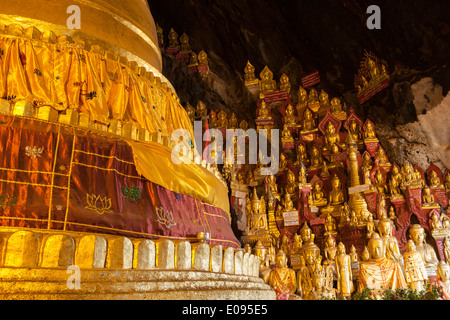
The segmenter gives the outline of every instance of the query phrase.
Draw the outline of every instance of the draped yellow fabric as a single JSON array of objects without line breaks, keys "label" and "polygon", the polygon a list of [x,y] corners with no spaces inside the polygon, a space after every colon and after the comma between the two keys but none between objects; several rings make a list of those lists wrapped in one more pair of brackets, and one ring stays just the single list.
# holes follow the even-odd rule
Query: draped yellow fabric
[{"label": "draped yellow fabric", "polygon": [[35,106],[49,105],[59,111],[69,108],[73,108],[80,112],[90,113],[92,120],[106,124],[110,118],[126,121],[131,120],[136,121],[142,128],[146,128],[151,133],[157,132],[169,137],[174,130],[180,128],[187,129],[193,135],[192,125],[185,110],[170,93],[161,86],[135,73],[127,66],[98,54],[66,44],[55,44],[6,35],[1,35],[0,40],[0,97],[15,102],[22,100],[31,101]]},{"label": "draped yellow fabric", "polygon": [[130,140],[126,142],[133,148],[134,160],[138,173],[150,181],[170,190],[179,193],[185,194],[222,209],[229,214],[230,209],[227,188],[211,173],[206,169],[198,165],[181,163],[177,165],[172,162],[171,157],[171,149],[154,142],[146,143]]}]

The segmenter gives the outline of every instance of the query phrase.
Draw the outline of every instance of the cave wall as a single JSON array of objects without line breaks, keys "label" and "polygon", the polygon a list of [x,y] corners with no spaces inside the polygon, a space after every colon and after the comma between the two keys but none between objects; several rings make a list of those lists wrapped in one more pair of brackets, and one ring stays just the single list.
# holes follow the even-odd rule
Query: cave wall
[{"label": "cave wall", "polygon": [[[432,2],[414,0],[410,1],[323,0],[314,2],[304,0],[274,1],[255,0],[225,1],[190,0],[186,1],[164,1],[147,0],[155,21],[163,28],[166,41],[171,27],[180,35],[184,32],[189,35],[192,49],[197,52],[204,50],[208,53],[210,73],[189,75],[177,60],[163,55],[163,73],[172,82],[184,106],[187,101],[195,106],[200,99],[210,109],[234,112],[239,120],[246,119],[252,128],[256,107],[256,98],[249,93],[243,82],[244,68],[248,59],[255,67],[257,76],[266,64],[274,73],[274,79],[278,80],[283,72],[290,77],[292,101],[297,102],[296,93],[302,77],[316,70],[320,72],[321,82],[316,89],[324,89],[331,98],[337,96],[349,107],[353,107],[358,115],[364,119],[369,118],[375,123],[384,147],[393,161],[400,163],[408,159],[426,169],[430,162],[449,167],[448,154],[450,147],[450,137],[446,129],[450,112],[447,94],[450,88],[450,68],[449,64],[450,48],[450,1],[436,0]],[[353,85],[353,79],[365,49],[372,51],[379,57],[387,61],[391,79],[390,86],[362,105],[358,103]],[[381,30],[369,30],[366,26],[367,6],[377,4],[381,10]]]}]

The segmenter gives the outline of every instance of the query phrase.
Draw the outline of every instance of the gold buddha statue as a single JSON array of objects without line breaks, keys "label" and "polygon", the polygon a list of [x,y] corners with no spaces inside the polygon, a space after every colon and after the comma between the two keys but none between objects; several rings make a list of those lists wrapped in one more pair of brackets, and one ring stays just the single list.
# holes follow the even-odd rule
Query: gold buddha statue
[{"label": "gold buddha statue", "polygon": [[374,233],[368,243],[367,247],[370,258],[366,261],[360,262],[359,282],[358,291],[360,292],[365,288],[373,289],[375,298],[378,299],[386,288],[390,288],[395,291],[398,288],[406,288],[407,285],[403,273],[399,264],[395,261],[387,258],[385,254],[386,250],[384,243],[377,233]]},{"label": "gold buddha statue", "polygon": [[296,210],[294,207],[292,199],[290,194],[286,192],[285,194],[282,202],[283,206],[283,212],[287,212],[291,211]]},{"label": "gold buddha statue", "polygon": [[260,107],[258,110],[258,115],[257,120],[261,120],[272,119],[272,117],[264,99],[263,100],[262,98]]},{"label": "gold buddha statue", "polygon": [[301,166],[301,164],[305,165],[305,164],[309,163],[308,155],[307,154],[305,145],[302,143],[298,143],[297,148],[297,161],[293,164],[296,166]]},{"label": "gold buddha statue", "polygon": [[403,255],[403,257],[405,264],[405,278],[406,282],[411,288],[413,290],[421,291],[425,289],[425,284],[428,279],[428,275],[422,258],[419,252],[417,252],[415,244],[412,240],[408,240],[406,245],[406,249]]},{"label": "gold buddha statue", "polygon": [[199,101],[196,108],[196,115],[197,117],[202,118],[207,116],[207,109],[205,105],[202,101]]},{"label": "gold buddha statue", "polygon": [[315,182],[317,183],[314,183],[311,194],[312,196],[312,205],[317,207],[321,207],[327,205],[327,200],[323,191],[319,183]]},{"label": "gold buddha statue", "polygon": [[188,102],[186,104],[186,110],[189,118],[192,123],[194,123],[195,119],[195,115],[196,111],[194,107]]},{"label": "gold buddha statue", "polygon": [[255,69],[253,65],[248,61],[246,66],[244,69],[244,77],[245,85],[249,85],[256,84],[260,81],[256,78],[255,73]]},{"label": "gold buddha statue", "polygon": [[168,46],[170,48],[175,48],[179,46],[178,35],[172,28],[169,33],[168,36],[169,43]]},{"label": "gold buddha statue", "polygon": [[312,88],[309,92],[308,97],[308,107],[315,113],[319,111],[320,106],[319,97],[316,89]]},{"label": "gold buddha statue", "polygon": [[305,222],[303,226],[300,230],[300,234],[302,242],[305,245],[309,244],[313,244],[314,242],[315,235],[312,232],[312,231],[307,224],[307,222]]},{"label": "gold buddha statue", "polygon": [[247,121],[246,120],[242,120],[239,125],[239,128],[243,130],[245,132],[248,128],[249,126]]},{"label": "gold buddha statue", "polygon": [[399,266],[403,266],[403,259],[398,245],[398,241],[396,237],[392,235],[392,230],[395,224],[388,218],[382,218],[378,224],[378,228],[379,234],[384,243],[386,250],[386,257],[395,261],[401,265]]},{"label": "gold buddha statue", "polygon": [[444,185],[442,184],[440,179],[437,174],[435,170],[431,170],[430,175],[429,181],[431,190],[432,189],[435,189],[444,188]]},{"label": "gold buddha statue", "polygon": [[344,200],[344,194],[341,187],[341,182],[339,178],[336,174],[334,174],[331,180],[331,186],[332,188],[329,194],[329,196],[328,203],[332,206],[337,206],[343,204]]},{"label": "gold buddha statue", "polygon": [[300,86],[298,92],[297,96],[298,98],[298,102],[296,106],[297,112],[297,113],[299,116],[304,113],[305,108],[306,108],[308,103],[307,92],[302,86]]},{"label": "gold buddha statue", "polygon": [[314,144],[310,152],[311,156],[310,161],[310,165],[309,170],[317,170],[322,168],[323,164],[323,159],[321,155],[320,151]]},{"label": "gold buddha statue", "polygon": [[294,195],[298,187],[298,183],[297,185],[295,174],[291,171],[293,170],[289,169],[288,170],[286,177],[286,185],[285,189],[286,193],[290,194],[291,198]]},{"label": "gold buddha statue", "polygon": [[450,267],[446,262],[442,261],[440,261],[438,267],[436,271],[438,278],[437,284],[441,289],[442,287],[442,299],[449,300],[450,300]]},{"label": "gold buddha statue", "polygon": [[436,268],[438,265],[438,261],[435,250],[430,244],[426,243],[425,237],[426,237],[425,231],[420,224],[413,224],[409,230],[409,236],[411,240],[413,240],[417,250],[421,255],[425,263],[425,268]]},{"label": "gold buddha statue", "polygon": [[280,91],[283,91],[289,93],[291,88],[290,82],[288,77],[284,72],[280,78]]},{"label": "gold buddha statue", "polygon": [[311,278],[311,284],[312,288],[304,298],[307,300],[330,300],[336,298],[336,289],[333,288],[333,277],[329,267],[326,266],[322,267],[320,263],[316,262],[316,266],[310,276]]},{"label": "gold buddha statue", "polygon": [[321,258],[320,254],[320,250],[318,246],[312,242],[305,244],[305,241],[303,241],[304,244],[302,253],[305,261],[306,265],[301,267],[297,274],[297,279],[298,277],[300,283],[299,288],[301,288],[301,294],[304,298],[308,297],[309,293],[313,290],[312,279],[312,274],[317,267],[320,266]]},{"label": "gold buddha statue", "polygon": [[371,215],[370,215],[367,222],[366,227],[367,229],[366,238],[368,238],[370,239],[372,235],[375,231],[375,224],[373,220],[373,216]]},{"label": "gold buddha statue", "polygon": [[314,133],[318,131],[318,130],[315,119],[314,119],[312,111],[308,108],[306,108],[303,114],[304,116],[304,118],[302,122],[302,128],[300,132],[301,134],[305,134]]},{"label": "gold buddha statue", "polygon": [[181,48],[180,52],[183,53],[187,53],[191,52],[191,48],[189,42],[189,36],[185,33],[184,32],[180,38]]},{"label": "gold buddha statue", "polygon": [[191,67],[197,67],[198,65],[198,58],[197,54],[193,51],[190,52],[190,57],[189,61],[188,68]]},{"label": "gold buddha statue", "polygon": [[304,165],[302,165],[299,167],[298,176],[299,187],[302,187],[306,185],[309,185],[307,181],[307,174],[306,169]]},{"label": "gold buddha statue", "polygon": [[377,139],[375,131],[373,126],[371,122],[366,123],[366,127],[364,133],[364,141],[365,143],[374,142],[379,142],[379,140]]},{"label": "gold buddha statue", "polygon": [[293,144],[294,140],[290,130],[287,123],[286,122],[283,126],[283,129],[281,133],[281,139],[282,143],[287,143],[292,142]]},{"label": "gold buddha statue", "polygon": [[208,124],[209,128],[217,128],[217,115],[215,111],[213,110],[211,110],[208,116]]},{"label": "gold buddha statue", "polygon": [[331,147],[330,163],[328,164],[328,168],[332,169],[335,168],[339,168],[344,167],[344,166],[343,162],[338,160],[337,157],[339,154],[339,147],[337,144],[333,144]]},{"label": "gold buddha statue", "polygon": [[324,225],[325,231],[324,235],[335,235],[337,234],[336,227],[336,222],[332,215],[329,213],[328,213],[325,219],[325,223]]},{"label": "gold buddha statue", "polygon": [[279,243],[279,249],[283,251],[286,255],[289,255],[290,251],[290,245],[289,240],[286,234],[281,237],[280,245]]},{"label": "gold buddha statue", "polygon": [[372,170],[373,166],[373,162],[369,153],[367,152],[366,151],[363,155],[362,160],[362,166],[367,168],[369,171]]},{"label": "gold buddha statue", "polygon": [[287,169],[287,158],[285,154],[283,153],[280,154],[279,169],[278,171],[281,172]]},{"label": "gold buddha statue", "polygon": [[228,121],[228,128],[233,129],[237,129],[238,127],[238,121],[235,114],[233,113],[232,113],[229,120]]},{"label": "gold buddha statue", "polygon": [[259,276],[263,279],[265,283],[268,283],[269,277],[271,270],[269,267],[269,262],[268,251],[266,247],[262,244],[261,240],[257,240],[257,241],[253,248],[252,249],[252,253],[259,258],[260,262]]},{"label": "gold buddha statue", "polygon": [[405,161],[402,166],[401,170],[403,179],[401,185],[401,189],[405,191],[408,186],[412,188],[417,188],[421,187],[421,181],[416,178],[418,178],[415,172],[413,167],[409,161]]},{"label": "gold buddha statue", "polygon": [[[341,241],[337,247],[337,254],[335,260],[336,269],[337,277],[337,291],[341,296],[345,297],[349,297],[354,290],[352,271],[352,260],[351,256],[346,254],[345,246]],[[355,250],[354,246],[352,244],[352,249]],[[356,262],[357,260],[357,256],[356,252],[353,253],[356,254]]]},{"label": "gold buddha statue", "polygon": [[377,171],[374,176],[374,185],[376,189],[379,194],[384,194],[387,190],[387,188],[384,182],[383,174],[382,174],[380,170],[377,170]]},{"label": "gold buddha statue", "polygon": [[431,217],[431,229],[432,235],[434,232],[438,232],[442,230],[443,228],[441,221],[437,212],[434,212]]},{"label": "gold buddha statue", "polygon": [[435,208],[439,208],[439,206],[435,201],[434,196],[435,195],[431,194],[431,190],[430,187],[426,186],[425,186],[422,191],[422,208],[425,209]]},{"label": "gold buddha statue", "polygon": [[[287,266],[287,258],[286,253],[279,249],[276,255],[276,266],[274,270],[270,272],[269,279],[268,283],[273,289],[279,293],[283,293],[294,294],[297,288],[297,284],[295,271]],[[287,292],[283,291],[287,288]]]},{"label": "gold buddha statue", "polygon": [[277,199],[280,200],[280,196],[278,192],[278,186],[274,175],[268,175],[266,179],[266,191],[269,200],[273,199]]},{"label": "gold buddha statue", "polygon": [[397,218],[394,208],[394,206],[390,206],[389,213],[389,219],[393,220]]},{"label": "gold buddha statue", "polygon": [[359,263],[359,259],[360,260],[356,251],[356,249],[354,245],[352,243],[352,246],[351,246],[349,255],[351,259],[351,263],[353,264],[354,263]]},{"label": "gold buddha statue", "polygon": [[228,128],[228,119],[227,113],[223,110],[222,110],[218,112],[217,128]]},{"label": "gold buddha statue", "polygon": [[361,145],[363,142],[361,129],[358,123],[353,119],[352,118],[349,122],[348,129],[348,133],[350,134],[357,145]]},{"label": "gold buddha statue", "polygon": [[202,50],[202,51],[199,52],[198,57],[198,62],[199,66],[208,66],[208,58],[206,52]]},{"label": "gold buddha statue", "polygon": [[290,104],[289,103],[286,109],[286,113],[283,119],[284,120],[284,124],[287,124],[288,127],[297,127],[297,120],[295,115],[294,114],[294,109],[292,105]]},{"label": "gold buddha statue", "polygon": [[319,101],[320,107],[318,112],[320,117],[326,114],[327,110],[330,106],[330,103],[328,95],[324,90],[321,90],[319,97]]},{"label": "gold buddha statue", "polygon": [[277,88],[276,81],[273,80],[273,74],[271,70],[270,70],[266,65],[262,71],[261,70],[260,76],[261,80],[260,81],[260,92],[264,94],[271,93],[277,91]]},{"label": "gold buddha statue", "polygon": [[296,234],[295,233],[293,239],[294,239],[292,247],[291,254],[298,254],[302,252],[302,241],[300,237],[300,235]]},{"label": "gold buddha statue", "polygon": [[[340,99],[336,97],[331,100],[331,112],[333,116],[342,121],[346,119],[347,117],[347,115],[345,111],[343,111]],[[358,142],[358,140],[354,138],[355,142]],[[361,139],[362,138],[358,139],[361,140]]]},{"label": "gold buddha statue", "polygon": [[403,181],[403,178],[397,166],[394,165],[391,170],[390,177],[388,184],[389,184],[390,196],[392,200],[399,199],[403,198],[400,187]]},{"label": "gold buddha statue", "polygon": [[383,148],[380,146],[377,150],[376,152],[375,159],[378,160],[380,166],[391,166],[391,164],[389,162],[385,152]]},{"label": "gold buddha statue", "polygon": [[323,151],[327,151],[331,149],[334,144],[336,144],[342,148],[344,149],[346,148],[345,144],[340,142],[340,138],[339,133],[337,133],[335,128],[333,124],[330,122],[326,125],[326,133],[324,137],[324,142]]}]

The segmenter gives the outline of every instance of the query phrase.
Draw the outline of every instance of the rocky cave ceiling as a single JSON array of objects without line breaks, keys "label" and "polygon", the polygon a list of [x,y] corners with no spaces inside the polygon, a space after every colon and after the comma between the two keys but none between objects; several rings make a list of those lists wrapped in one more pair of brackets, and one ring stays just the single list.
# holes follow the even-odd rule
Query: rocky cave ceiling
[{"label": "rocky cave ceiling", "polygon": [[[248,59],[255,67],[257,77],[266,64],[272,70],[277,81],[284,72],[288,75],[291,85],[291,99],[296,102],[300,78],[318,69],[322,81],[316,88],[325,90],[331,97],[339,97],[348,108],[352,107],[362,119],[370,118],[377,126],[377,133],[382,139],[382,145],[395,162],[400,163],[407,159],[426,169],[431,161],[441,167],[450,167],[450,94],[447,94],[450,88],[450,0],[420,0],[373,1],[359,0],[322,0],[318,1],[296,0],[283,1],[245,0],[175,0],[163,1],[147,0],[156,23],[163,27],[165,42],[171,27],[180,35],[185,32],[190,38],[191,48],[196,52],[203,50],[208,54],[210,70],[207,76],[188,74],[178,61],[163,55],[163,73],[175,87],[183,105],[187,102],[194,106],[201,100],[210,109],[234,112],[239,120],[246,119],[252,128],[257,99],[249,93],[244,84],[244,68]],[[352,84],[365,50],[369,50],[387,62],[391,79],[388,87],[363,104],[359,104]],[[381,30],[369,30],[366,26],[366,21],[370,15],[366,13],[367,7],[374,4],[381,8]]]}]

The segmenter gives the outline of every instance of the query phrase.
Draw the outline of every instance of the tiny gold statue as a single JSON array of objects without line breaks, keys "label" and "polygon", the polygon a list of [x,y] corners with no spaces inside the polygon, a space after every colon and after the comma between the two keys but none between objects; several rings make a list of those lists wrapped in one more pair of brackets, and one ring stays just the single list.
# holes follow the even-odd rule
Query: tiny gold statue
[{"label": "tiny gold statue", "polygon": [[[337,248],[337,254],[335,259],[335,263],[337,272],[337,292],[343,297],[349,297],[354,290],[353,282],[352,269],[352,260],[351,256],[346,254],[345,246],[341,241]],[[354,246],[351,247],[355,250]],[[354,256],[356,253],[354,251]],[[357,260],[357,254],[356,257]]]},{"label": "tiny gold statue", "polygon": [[334,238],[331,234],[328,234],[325,240],[325,245],[324,252],[325,258],[324,265],[329,265],[333,267],[333,268],[335,272],[335,260],[337,252],[336,242]]},{"label": "tiny gold statue", "polygon": [[349,255],[351,259],[351,263],[353,264],[355,263],[359,263],[358,253],[357,255],[356,250],[356,249],[354,245],[352,243],[352,246],[351,246]]},{"label": "tiny gold statue", "polygon": [[430,175],[430,188],[433,189],[444,188],[444,186],[445,185],[441,184],[441,181],[438,176],[435,170],[431,170]]},{"label": "tiny gold statue", "polygon": [[433,212],[433,213],[431,217],[431,231],[432,233],[442,231],[440,230],[444,228],[443,227],[441,221],[437,212]]},{"label": "tiny gold statue", "polygon": [[208,66],[208,58],[206,52],[202,50],[202,51],[199,52],[198,57],[198,62],[199,66]]},{"label": "tiny gold statue", "polygon": [[423,189],[422,202],[422,208],[424,209],[439,208],[439,206],[435,201],[433,194],[431,194],[431,191],[429,187],[427,186],[426,185]]},{"label": "tiny gold statue", "polygon": [[298,143],[297,148],[297,160],[294,164],[297,166],[303,166],[310,162],[307,154],[305,145],[302,143]]},{"label": "tiny gold statue", "polygon": [[323,191],[319,183],[315,182],[317,183],[314,183],[312,193],[312,201],[314,202],[311,204],[317,207],[321,207],[327,205],[327,200]]},{"label": "tiny gold statue", "polygon": [[184,32],[180,38],[181,48],[180,52],[183,53],[187,53],[191,52],[191,48],[189,44],[189,36],[185,33]]},{"label": "tiny gold statue", "polygon": [[198,58],[197,54],[193,51],[190,52],[190,57],[189,61],[188,68],[191,67],[197,67],[198,65]]},{"label": "tiny gold statue", "polygon": [[375,157],[378,161],[380,166],[391,166],[391,164],[390,164],[383,148],[381,146],[377,149]]},{"label": "tiny gold statue", "polygon": [[318,129],[316,125],[315,119],[314,119],[312,111],[308,108],[306,108],[303,114],[304,116],[304,118],[302,122],[302,128],[300,132],[301,134],[305,134],[314,133],[318,131]]},{"label": "tiny gold statue", "polygon": [[178,35],[173,29],[171,29],[168,35],[169,44],[168,45],[169,48],[174,48],[179,46]]},{"label": "tiny gold statue", "polygon": [[277,171],[281,172],[287,169],[287,159],[285,154],[283,153],[281,153],[280,157],[279,166],[279,170]]},{"label": "tiny gold statue", "polygon": [[312,232],[312,231],[307,224],[307,222],[306,221],[300,231],[300,233],[301,239],[304,245],[311,244],[313,244],[315,235]]},{"label": "tiny gold statue", "polygon": [[344,149],[346,148],[345,144],[341,143],[339,133],[336,133],[336,131],[334,125],[330,122],[329,121],[326,127],[326,134],[324,138],[324,144],[323,151],[331,150],[332,146],[336,144],[342,148]]},{"label": "tiny gold statue", "polygon": [[262,98],[260,107],[258,110],[258,115],[257,120],[273,119],[272,118],[272,117],[264,99],[263,100]]},{"label": "tiny gold statue", "polygon": [[412,165],[407,161],[405,161],[402,166],[401,170],[403,179],[401,185],[401,189],[405,191],[408,186],[411,188],[417,188],[422,187],[422,181],[420,173],[417,175]]},{"label": "tiny gold statue", "polygon": [[263,279],[265,283],[268,283],[269,277],[271,270],[269,267],[269,262],[268,251],[266,247],[262,244],[261,240],[257,240],[256,244],[255,245],[252,249],[252,253],[258,257],[261,263],[260,262],[259,276]]},{"label": "tiny gold statue", "polygon": [[218,114],[217,127],[218,128],[228,128],[228,123],[227,114],[224,110],[220,110]]},{"label": "tiny gold statue", "polygon": [[291,88],[290,82],[288,77],[284,72],[280,78],[280,91],[283,91],[289,93]]},{"label": "tiny gold statue", "polygon": [[308,103],[307,92],[302,86],[300,86],[298,92],[297,97],[298,95],[298,102],[296,106],[297,112],[297,113],[299,116],[304,113],[305,108],[306,108]]},{"label": "tiny gold statue", "polygon": [[332,178],[331,181],[331,185],[332,189],[329,194],[329,203],[331,206],[335,206],[340,205],[344,202],[344,194],[341,188],[341,182],[339,178],[335,173]]},{"label": "tiny gold statue", "polygon": [[235,114],[233,113],[232,113],[228,122],[228,128],[231,129],[237,129],[238,127],[238,121]]},{"label": "tiny gold statue", "polygon": [[372,235],[375,231],[375,225],[373,221],[373,216],[371,215],[370,214],[366,225],[367,231],[366,237],[370,239]]},{"label": "tiny gold statue", "polygon": [[419,224],[413,224],[409,230],[409,236],[411,240],[413,240],[417,250],[421,255],[424,261],[426,268],[436,268],[438,264],[438,260],[434,248],[430,244],[426,243],[425,238],[426,237],[424,228]]},{"label": "tiny gold statue", "polygon": [[376,134],[374,130],[374,128],[371,122],[366,123],[366,127],[364,133],[364,142],[377,142],[379,141],[376,136]]},{"label": "tiny gold statue", "polygon": [[367,152],[366,151],[363,155],[362,164],[362,166],[367,168],[369,171],[372,170],[373,166],[373,162],[369,153]]},{"label": "tiny gold statue", "polygon": [[328,106],[329,107],[330,107],[330,103],[329,101],[328,94],[323,90],[321,90],[319,97],[319,99],[320,107],[318,112],[320,117],[326,114]]},{"label": "tiny gold statue", "polygon": [[279,249],[283,251],[286,255],[289,255],[290,251],[290,245],[288,237],[285,235],[284,234],[281,238],[281,243],[280,241]]},{"label": "tiny gold statue", "polygon": [[385,193],[387,189],[385,184],[383,176],[380,170],[377,170],[377,171],[374,176],[374,184],[376,189],[378,193],[383,194]]},{"label": "tiny gold statue", "polygon": [[[331,100],[331,112],[333,116],[342,121],[343,119],[344,121],[347,117],[347,115],[345,111],[343,111],[340,99],[336,97]],[[362,139],[361,138],[360,136],[359,139],[356,137],[354,137],[355,142],[359,143],[358,142]],[[355,130],[353,133],[356,133],[356,128],[357,130],[358,126],[355,126],[355,128],[351,128]],[[356,121],[353,120],[349,123],[355,122],[356,125]]]},{"label": "tiny gold statue", "polygon": [[403,255],[405,267],[405,279],[407,283],[413,290],[422,291],[425,287],[425,283],[428,279],[428,275],[422,257],[419,252],[417,252],[414,242],[412,240],[408,240],[405,253]]},{"label": "tiny gold statue", "polygon": [[311,156],[310,161],[310,165],[309,170],[317,170],[322,168],[323,166],[323,159],[321,155],[320,151],[314,144],[310,152]]},{"label": "tiny gold statue", "polygon": [[392,221],[396,219],[397,218],[394,208],[394,206],[390,206],[389,213],[389,217]]},{"label": "tiny gold statue", "polygon": [[246,120],[242,120],[239,125],[239,128],[243,130],[245,132],[248,128],[249,126],[247,121]]},{"label": "tiny gold statue", "polygon": [[283,212],[287,212],[295,210],[293,203],[293,202],[289,193],[287,192],[286,192],[283,199],[282,203],[284,208],[283,211]]},{"label": "tiny gold statue", "polygon": [[352,118],[349,122],[348,129],[348,133],[352,136],[353,140],[358,144],[356,145],[361,145],[363,142],[362,138],[362,134],[361,129],[358,123],[353,119]]},{"label": "tiny gold statue", "polygon": [[370,254],[368,249],[366,245],[362,253],[361,254],[361,260],[364,261],[368,261],[370,258]]},{"label": "tiny gold statue", "polygon": [[295,174],[289,168],[286,177],[286,185],[285,189],[286,193],[290,194],[290,196],[294,196],[296,191],[298,187],[298,183],[297,185]]},{"label": "tiny gold statue", "polygon": [[350,209],[347,203],[345,201],[343,207],[340,211],[340,216],[339,227],[342,227],[346,225],[350,222]]},{"label": "tiny gold statue", "polygon": [[260,77],[261,78],[260,85],[260,92],[264,94],[271,93],[277,91],[276,81],[273,80],[273,74],[271,70],[270,70],[266,65],[262,71],[261,70]]},{"label": "tiny gold statue", "polygon": [[244,77],[245,85],[251,85],[259,83],[259,80],[256,78],[255,73],[255,69],[253,65],[248,61],[246,66],[244,69]]},{"label": "tiny gold statue", "polygon": [[341,168],[344,166],[343,162],[338,160],[337,157],[339,154],[339,148],[337,144],[333,144],[331,148],[330,162],[328,166],[328,168],[332,169],[335,168]]},{"label": "tiny gold statue", "polygon": [[324,223],[325,231],[324,235],[336,235],[337,233],[336,228],[336,224],[335,220],[331,214],[332,213],[328,213],[325,219],[325,225]]},{"label": "tiny gold statue", "polygon": [[195,120],[195,115],[196,111],[194,107],[188,102],[186,104],[186,110],[189,118],[192,123],[193,124]]},{"label": "tiny gold statue", "polygon": [[297,288],[296,275],[294,270],[287,267],[287,259],[286,254],[282,250],[278,250],[276,257],[276,268],[270,272],[268,284],[279,294],[285,293],[290,295],[295,293]]},{"label": "tiny gold statue", "polygon": [[294,140],[291,133],[290,129],[288,128],[288,124],[285,123],[283,126],[283,129],[281,135],[281,139],[282,143],[287,143],[292,142],[293,144]]},{"label": "tiny gold statue", "polygon": [[449,300],[450,300],[450,267],[446,262],[442,261],[440,261],[436,272],[438,277],[437,285],[442,288],[442,299]]},{"label": "tiny gold statue", "polygon": [[278,186],[276,182],[276,179],[274,175],[268,175],[266,179],[266,191],[269,200],[273,199],[277,199],[280,200],[280,196],[278,192]]},{"label": "tiny gold statue", "polygon": [[[320,266],[321,257],[320,256],[320,248],[312,242],[303,246],[303,255],[306,265],[302,267],[297,273],[297,277],[300,283],[299,288],[301,288],[301,293],[302,297],[307,298],[309,294],[313,289],[312,279],[312,275],[317,266]],[[320,263],[316,264],[317,260]]]},{"label": "tiny gold statue", "polygon": [[294,234],[294,241],[292,246],[292,250],[291,253],[294,254],[298,254],[302,252],[302,241],[299,234]]},{"label": "tiny gold statue", "polygon": [[389,186],[391,200],[401,199],[404,198],[401,192],[400,187],[402,183],[403,179],[401,174],[398,169],[398,167],[394,165],[392,168],[390,175]]},{"label": "tiny gold statue", "polygon": [[388,288],[395,290],[398,288],[406,288],[407,285],[400,266],[396,261],[386,258],[385,254],[386,250],[384,243],[377,233],[374,233],[369,241],[367,248],[370,255],[370,257],[367,261],[361,262],[360,266],[358,291],[360,292],[366,287],[374,290],[375,298],[379,298],[384,290]]},{"label": "tiny gold statue", "polygon": [[312,88],[309,92],[308,97],[308,106],[313,112],[317,113],[319,110],[320,106],[319,97],[316,89]]},{"label": "tiny gold statue", "polygon": [[294,114],[294,109],[292,105],[290,104],[289,103],[286,109],[286,114],[283,119],[284,120],[284,124],[288,126],[289,127],[297,127],[296,118]]},{"label": "tiny gold statue", "polygon": [[196,115],[197,117],[202,118],[207,116],[207,109],[205,105],[202,101],[199,101],[196,108]]}]

